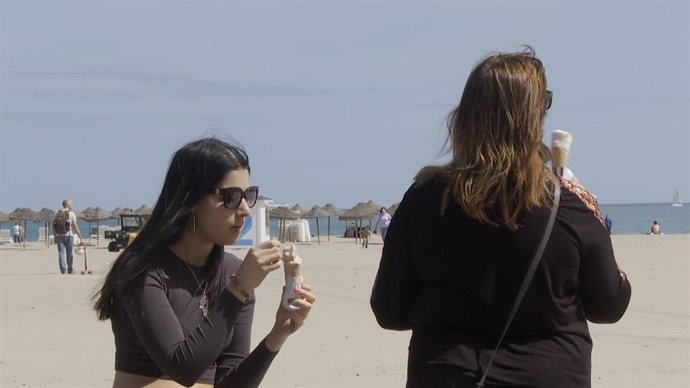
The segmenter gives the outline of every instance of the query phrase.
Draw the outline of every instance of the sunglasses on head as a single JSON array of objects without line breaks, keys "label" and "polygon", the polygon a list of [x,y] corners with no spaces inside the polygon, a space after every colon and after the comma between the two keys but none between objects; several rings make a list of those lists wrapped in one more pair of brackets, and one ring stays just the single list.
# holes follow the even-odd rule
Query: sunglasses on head
[{"label": "sunglasses on head", "polygon": [[240,206],[242,199],[246,200],[248,207],[252,208],[257,203],[259,187],[257,186],[252,186],[243,191],[240,187],[215,188],[210,190],[209,194],[219,195],[223,195],[223,207],[230,209],[236,209]]},{"label": "sunglasses on head", "polygon": [[545,111],[546,110],[547,110],[551,107],[552,103],[553,96],[553,92],[549,90],[546,90]]}]

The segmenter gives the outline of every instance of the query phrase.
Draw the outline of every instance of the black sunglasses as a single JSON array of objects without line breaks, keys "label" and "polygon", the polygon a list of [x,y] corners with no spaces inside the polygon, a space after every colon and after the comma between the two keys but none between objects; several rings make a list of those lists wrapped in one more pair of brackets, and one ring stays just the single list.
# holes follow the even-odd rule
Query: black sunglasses
[{"label": "black sunglasses", "polygon": [[553,96],[553,92],[549,90],[546,90],[546,97],[545,106],[545,110],[547,110],[551,107],[552,103]]},{"label": "black sunglasses", "polygon": [[209,194],[219,195],[223,195],[223,207],[230,209],[236,209],[240,206],[242,199],[246,200],[248,207],[252,208],[257,203],[259,187],[257,186],[252,186],[243,191],[240,187],[215,188],[210,190]]}]

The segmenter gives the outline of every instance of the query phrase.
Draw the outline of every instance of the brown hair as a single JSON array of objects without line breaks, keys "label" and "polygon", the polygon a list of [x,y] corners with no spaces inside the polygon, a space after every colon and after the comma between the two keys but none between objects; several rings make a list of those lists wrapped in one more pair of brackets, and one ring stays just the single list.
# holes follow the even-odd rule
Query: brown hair
[{"label": "brown hair", "polygon": [[466,84],[459,104],[447,117],[449,134],[445,144],[452,152],[452,160],[445,166],[428,166],[421,169],[415,178],[415,184],[421,185],[433,180],[439,180],[447,183],[441,213],[444,213],[451,195],[467,215],[483,223],[494,225],[504,225],[513,231],[519,230],[520,215],[536,206],[545,206],[550,200],[551,176],[545,165],[550,158],[550,151],[542,142],[546,94],[546,78],[542,62],[535,57],[534,49],[527,46],[522,52],[492,54],[485,58],[472,70]]}]

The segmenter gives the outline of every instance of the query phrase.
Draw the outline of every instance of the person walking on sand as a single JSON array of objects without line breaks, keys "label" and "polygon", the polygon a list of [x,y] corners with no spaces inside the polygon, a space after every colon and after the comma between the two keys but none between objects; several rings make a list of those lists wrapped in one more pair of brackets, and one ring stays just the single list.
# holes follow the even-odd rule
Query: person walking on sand
[{"label": "person walking on sand", "polygon": [[115,369],[114,388],[192,386],[197,387],[258,387],[277,353],[289,337],[302,327],[315,300],[310,286],[304,283],[293,291],[299,296],[290,304],[295,308],[289,310],[279,305],[283,295],[276,295],[277,309],[272,329],[250,353],[250,347],[255,301],[254,291],[269,273],[281,267],[281,252],[277,241],[269,240],[252,247],[243,260],[225,251],[224,246],[233,244],[239,237],[246,218],[257,201],[259,189],[249,184],[250,170],[248,155],[241,148],[214,138],[206,138],[187,144],[174,153],[159,197],[150,217],[136,238],[118,257],[100,289],[94,296],[94,307],[100,320],[110,320],[115,340]]},{"label": "person walking on sand", "polygon": [[53,222],[54,240],[57,246],[60,272],[63,274],[73,274],[73,251],[75,234],[80,240],[80,245],[85,245],[77,221],[77,217],[73,210],[73,204],[71,199],[66,199],[62,201],[62,209],[57,212]]},{"label": "person walking on sand", "polygon": [[[547,166],[552,153],[542,142],[545,116],[553,95],[548,91],[544,67],[530,47],[521,52],[490,54],[471,71],[458,106],[448,116],[448,142],[453,157],[447,165],[422,167],[405,194],[391,222],[371,296],[371,307],[380,326],[390,330],[411,330],[407,371],[407,388],[476,387],[495,354],[485,382],[487,387],[590,388],[592,343],[587,322],[610,323],[618,321],[626,311],[632,291],[626,274],[618,268],[611,243],[595,201],[579,183],[556,178]],[[528,269],[534,261],[536,270],[505,336],[501,336]],[[558,190],[561,186],[555,222],[542,256],[534,254],[544,235]]]},{"label": "person walking on sand", "polygon": [[376,226],[380,231],[381,236],[385,244],[385,238],[392,218],[390,214],[387,212],[385,207],[381,207],[379,211],[378,219],[376,223]]},{"label": "person walking on sand", "polygon": [[607,213],[605,216],[604,223],[607,230],[610,235],[612,232],[612,222],[611,217],[610,219]]},{"label": "person walking on sand", "polygon": [[654,220],[652,225],[651,228],[651,234],[654,235],[661,235],[661,230],[660,226],[656,220]]},{"label": "person walking on sand", "polygon": [[16,244],[21,242],[21,229],[22,229],[19,221],[16,221],[14,226],[13,227],[13,243],[15,243]]}]

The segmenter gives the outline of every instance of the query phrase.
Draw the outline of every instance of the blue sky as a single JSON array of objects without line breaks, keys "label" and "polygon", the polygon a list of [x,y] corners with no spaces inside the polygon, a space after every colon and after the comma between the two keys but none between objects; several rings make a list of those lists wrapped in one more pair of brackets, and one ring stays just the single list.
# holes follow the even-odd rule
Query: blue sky
[{"label": "blue sky", "polygon": [[566,129],[574,134],[570,163],[582,182],[605,203],[670,202],[676,187],[686,201],[690,196],[690,9],[687,1],[525,2],[295,2],[31,1],[2,1],[0,11],[0,211],[11,212],[15,207],[56,208],[63,197],[72,197],[78,210],[92,205],[107,208],[154,205],[172,152],[185,143],[208,134],[234,138],[248,150],[252,167],[252,183],[260,185],[262,194],[279,202],[309,207],[330,202],[344,208],[371,199],[386,205],[399,201],[419,167],[446,160],[438,155],[445,139],[444,117],[457,104],[470,69],[484,56],[494,51],[517,51],[523,43],[533,46],[545,65],[554,99],[545,130]]}]

